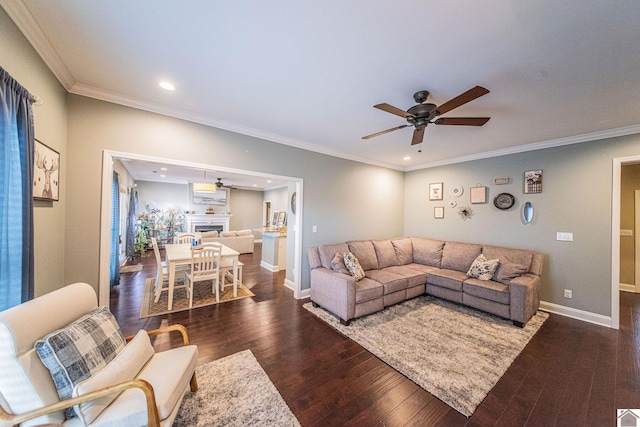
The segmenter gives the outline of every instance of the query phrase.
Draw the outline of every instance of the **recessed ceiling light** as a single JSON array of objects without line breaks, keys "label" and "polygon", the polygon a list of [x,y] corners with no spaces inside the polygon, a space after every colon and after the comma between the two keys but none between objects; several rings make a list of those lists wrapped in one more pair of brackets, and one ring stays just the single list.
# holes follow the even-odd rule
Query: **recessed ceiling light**
[{"label": "recessed ceiling light", "polygon": [[167,176],[163,174],[161,174],[160,177],[164,177],[163,178]]},{"label": "recessed ceiling light", "polygon": [[407,161],[405,160],[409,160],[412,158],[410,156],[406,156],[402,159],[404,160]]},{"label": "recessed ceiling light", "polygon": [[159,84],[159,86],[166,90],[172,91],[176,90],[176,87],[171,83],[167,81],[161,81]]},{"label": "recessed ceiling light", "polygon": [[272,183],[272,180],[268,180],[267,183]]},{"label": "recessed ceiling light", "polygon": [[162,167],[161,170],[165,171],[169,170],[165,167]]}]

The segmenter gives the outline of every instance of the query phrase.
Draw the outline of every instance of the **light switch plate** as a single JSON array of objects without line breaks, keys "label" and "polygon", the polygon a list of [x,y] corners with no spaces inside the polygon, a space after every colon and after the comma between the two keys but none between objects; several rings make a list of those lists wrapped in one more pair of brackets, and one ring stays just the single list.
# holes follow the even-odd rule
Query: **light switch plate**
[{"label": "light switch plate", "polygon": [[573,241],[573,233],[567,232],[557,232],[557,240],[560,241]]},{"label": "light switch plate", "polygon": [[633,236],[633,230],[629,229],[621,229],[620,231],[620,235],[623,236]]}]

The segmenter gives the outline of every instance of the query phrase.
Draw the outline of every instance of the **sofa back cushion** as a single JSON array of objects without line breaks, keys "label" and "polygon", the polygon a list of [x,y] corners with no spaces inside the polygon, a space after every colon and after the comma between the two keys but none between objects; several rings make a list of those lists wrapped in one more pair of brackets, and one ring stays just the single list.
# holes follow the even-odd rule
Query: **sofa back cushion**
[{"label": "sofa back cushion", "polygon": [[378,263],[376,253],[373,244],[370,240],[362,240],[358,241],[351,241],[347,242],[349,249],[349,251],[355,255],[364,271],[378,269]]},{"label": "sofa back cushion", "polygon": [[321,265],[325,268],[332,269],[332,265],[331,263],[337,251],[338,252],[343,255],[345,252],[349,252],[349,246],[345,243],[338,244],[321,245],[318,249],[319,252]]},{"label": "sofa back cushion", "polygon": [[220,237],[235,237],[237,236],[237,232],[235,231],[223,231],[219,233]]},{"label": "sofa back cushion", "polygon": [[394,247],[391,242],[391,240],[383,240],[379,241],[372,241],[376,255],[379,269],[399,265],[397,259],[396,253]]},{"label": "sofa back cushion", "polygon": [[[463,272],[467,272],[475,259],[482,253],[482,245],[456,242],[445,242],[442,254],[442,259],[441,268],[455,270]],[[489,255],[484,255],[489,259]]]},{"label": "sofa back cushion", "polygon": [[398,265],[405,265],[413,263],[413,246],[412,241],[410,237],[398,239],[392,239],[391,242],[394,248]]},{"label": "sofa back cushion", "polygon": [[312,246],[307,249],[308,259],[309,261],[310,269],[314,270],[312,269],[318,268],[322,266],[321,261],[319,250],[319,246]]},{"label": "sofa back cushion", "polygon": [[200,236],[202,237],[200,238],[215,238],[219,236],[219,232],[217,231],[208,231],[206,232],[201,232]]},{"label": "sofa back cushion", "polygon": [[531,251],[507,248],[488,245],[482,247],[482,253],[489,259],[499,258],[501,263],[503,258],[507,258],[511,262],[517,264],[524,265],[529,272],[532,265],[533,255]]},{"label": "sofa back cushion", "polygon": [[[430,239],[418,237],[413,237],[411,238],[413,250],[413,262],[428,266],[441,267],[443,253],[444,241]],[[474,256],[469,263],[469,267],[475,258]]]},{"label": "sofa back cushion", "polygon": [[237,231],[237,236],[250,236],[252,235],[252,231],[249,229],[244,229],[246,230],[241,230]]}]

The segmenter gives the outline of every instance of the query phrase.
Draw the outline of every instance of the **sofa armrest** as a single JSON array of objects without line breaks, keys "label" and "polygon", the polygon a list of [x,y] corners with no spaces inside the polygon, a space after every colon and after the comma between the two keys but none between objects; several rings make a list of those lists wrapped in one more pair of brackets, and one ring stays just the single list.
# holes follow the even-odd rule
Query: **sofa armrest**
[{"label": "sofa armrest", "polygon": [[355,317],[356,286],[356,280],[352,276],[339,273],[329,269],[320,267],[311,270],[311,300],[315,303],[330,311],[345,321],[347,321]]},{"label": "sofa armrest", "polygon": [[137,388],[142,390],[145,396],[147,406],[148,426],[160,426],[160,422],[153,388],[150,383],[142,379],[134,379],[128,381],[107,387],[76,397],[64,400],[36,409],[20,414],[9,414],[0,406],[0,421],[11,423],[11,425],[17,425],[24,422],[86,402],[112,394],[120,393],[128,389]]},{"label": "sofa armrest", "polygon": [[513,279],[510,282],[509,288],[510,292],[510,308],[511,320],[526,324],[531,317],[537,312],[540,302],[540,296],[539,298],[541,277],[533,274],[527,273]]}]

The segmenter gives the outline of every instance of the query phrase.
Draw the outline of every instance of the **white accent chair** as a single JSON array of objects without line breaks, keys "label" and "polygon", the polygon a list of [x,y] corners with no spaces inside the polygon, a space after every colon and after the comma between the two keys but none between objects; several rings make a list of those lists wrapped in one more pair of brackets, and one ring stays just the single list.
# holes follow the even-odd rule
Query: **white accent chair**
[{"label": "white accent chair", "polygon": [[[50,373],[42,362],[34,347],[36,341],[84,316],[97,308],[97,298],[93,287],[85,283],[75,283],[4,311],[0,313],[0,425],[15,425],[28,426],[44,424],[60,424],[64,426],[84,426],[84,417],[78,416],[65,420],[64,409],[76,405],[86,405],[90,402],[98,412],[90,426],[171,426],[177,414],[183,398],[188,389],[197,390],[195,371],[198,355],[197,347],[189,344],[189,339],[186,329],[179,324],[145,333],[141,331],[134,337],[127,338],[128,343],[118,355],[100,371],[77,385],[75,390],[87,381],[105,373],[111,374],[114,368],[123,368],[134,377],[128,380],[109,382],[102,388],[61,401]],[[176,331],[182,334],[184,346],[161,352],[154,352],[147,335]],[[129,351],[126,359],[119,358],[130,348],[135,348],[137,336],[145,336],[147,347],[144,360],[133,360],[140,354]],[[113,377],[101,375],[101,384]],[[142,367],[133,371],[129,368],[134,365]]]},{"label": "white accent chair", "polygon": [[194,288],[194,282],[213,280],[212,291],[216,296],[216,302],[219,302],[220,272],[222,244],[210,243],[206,245],[191,248],[192,254],[191,270],[185,273],[185,283],[189,289],[189,307],[192,307]]}]

